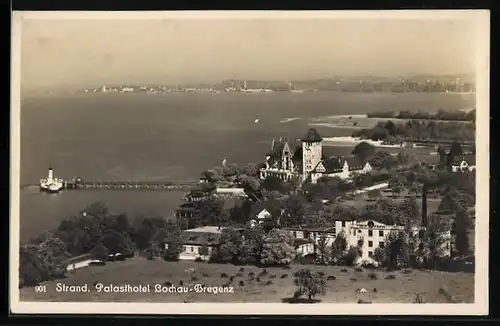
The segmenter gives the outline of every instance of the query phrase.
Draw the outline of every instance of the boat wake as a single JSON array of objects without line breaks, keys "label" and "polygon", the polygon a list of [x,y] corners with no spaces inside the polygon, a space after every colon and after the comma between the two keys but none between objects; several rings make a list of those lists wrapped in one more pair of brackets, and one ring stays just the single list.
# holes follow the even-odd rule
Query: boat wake
[{"label": "boat wake", "polygon": [[280,123],[287,123],[301,119],[298,117],[293,117],[291,118],[286,118],[280,121]]}]

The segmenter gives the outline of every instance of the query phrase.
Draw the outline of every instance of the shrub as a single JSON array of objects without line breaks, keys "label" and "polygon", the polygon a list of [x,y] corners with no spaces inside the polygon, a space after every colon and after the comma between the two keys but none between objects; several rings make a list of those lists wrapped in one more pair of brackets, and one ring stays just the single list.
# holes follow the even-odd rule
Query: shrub
[{"label": "shrub", "polygon": [[283,274],[282,276],[281,274],[281,279],[287,278],[288,276],[288,274]]},{"label": "shrub", "polygon": [[202,276],[204,277],[208,277],[211,276],[207,273],[202,273]]},{"label": "shrub", "polygon": [[340,270],[340,272],[347,273],[348,271],[348,270],[344,268]]},{"label": "shrub", "polygon": [[221,273],[221,278],[228,278],[228,275],[225,273]]},{"label": "shrub", "polygon": [[204,259],[200,257],[196,257],[198,258],[195,258],[195,262],[204,262]]},{"label": "shrub", "polygon": [[198,278],[196,276],[192,276],[191,279],[191,281],[198,281]]},{"label": "shrub", "polygon": [[239,272],[234,275],[237,277],[242,277],[243,275],[243,274]]},{"label": "shrub", "polygon": [[242,266],[239,270],[239,272],[244,272],[244,268]]},{"label": "shrub", "polygon": [[333,275],[329,275],[327,278],[327,280],[336,280],[336,277]]},{"label": "shrub", "polygon": [[273,272],[270,276],[270,278],[275,278],[278,276],[274,273]]},{"label": "shrub", "polygon": [[184,283],[183,280],[180,280],[179,283],[180,286],[183,286]]},{"label": "shrub", "polygon": [[232,276],[230,276],[229,281],[233,281],[235,277],[234,275]]},{"label": "shrub", "polygon": [[170,281],[166,281],[162,283],[164,284],[163,285],[168,287],[173,285],[172,284]]},{"label": "shrub", "polygon": [[412,272],[413,271],[409,269],[405,269],[403,272],[403,274],[411,274]]},{"label": "shrub", "polygon": [[384,278],[388,280],[392,280],[396,279],[396,276],[392,274],[388,275]]},{"label": "shrub", "polygon": [[271,285],[273,283],[272,280],[268,280],[266,283],[266,285]]},{"label": "shrub", "polygon": [[378,291],[377,288],[374,288],[373,291],[375,293],[379,292]]},{"label": "shrub", "polygon": [[246,283],[242,280],[239,281],[239,286],[244,286],[245,284]]},{"label": "shrub", "polygon": [[376,280],[378,278],[376,273],[372,273],[374,272],[368,274],[369,279],[374,280]]},{"label": "shrub", "polygon": [[424,303],[424,299],[422,295],[418,294],[417,293],[414,299],[413,303],[421,304]]},{"label": "shrub", "polygon": [[249,271],[248,276],[253,276],[256,274],[254,272],[250,272]]},{"label": "shrub", "polygon": [[358,280],[355,278],[350,278],[351,281],[355,282]]},{"label": "shrub", "polygon": [[321,276],[324,276],[325,274],[325,273],[321,271],[317,273]]},{"label": "shrub", "polygon": [[354,269],[356,270],[354,271],[359,272],[363,272],[363,269],[358,267]]},{"label": "shrub", "polygon": [[257,282],[260,282],[260,278],[258,276],[256,279]]},{"label": "shrub", "polygon": [[297,277],[299,275],[298,272],[294,272],[293,275],[295,277]]}]

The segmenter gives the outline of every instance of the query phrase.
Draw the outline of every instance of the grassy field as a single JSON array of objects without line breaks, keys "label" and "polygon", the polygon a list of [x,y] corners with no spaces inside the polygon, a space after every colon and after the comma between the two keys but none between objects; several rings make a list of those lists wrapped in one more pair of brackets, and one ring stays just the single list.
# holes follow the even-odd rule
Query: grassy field
[{"label": "grassy field", "polygon": [[[279,302],[292,296],[296,289],[293,283],[293,273],[301,268],[305,267],[324,272],[326,276],[336,276],[335,280],[328,280],[328,291],[325,296],[318,297],[322,302],[335,303],[355,303],[360,299],[370,300],[374,303],[412,303],[417,293],[423,296],[425,302],[434,303],[465,302],[470,303],[474,301],[474,274],[411,270],[409,274],[401,271],[392,272],[376,271],[377,279],[372,279],[368,276],[372,271],[368,270],[358,271],[352,268],[347,268],[347,272],[341,272],[342,267],[334,266],[310,266],[292,265],[290,269],[268,268],[268,274],[260,277],[260,280],[248,281],[248,275],[251,271],[257,276],[263,269],[251,266],[244,266],[244,271],[237,275],[240,270],[240,266],[189,262],[168,262],[161,260],[151,261],[136,257],[126,261],[109,263],[105,266],[93,266],[79,270],[62,280],[43,283],[48,291],[44,293],[35,292],[34,288],[20,288],[20,300],[27,301],[88,302],[92,301],[111,302],[260,302]],[[234,293],[211,294],[207,293],[155,293],[154,285],[169,282],[177,286],[182,279],[184,286],[202,284],[208,287],[221,286],[228,283],[230,279],[220,277],[223,272],[229,276],[236,275],[231,283],[234,288]],[[68,285],[88,285],[90,289],[97,282],[107,285],[150,285],[151,293],[97,293],[93,288],[90,292],[82,293],[56,292],[56,286],[58,282]],[[186,269],[194,267],[197,281],[192,281]],[[357,288],[367,288],[368,294],[356,294]],[[394,275],[395,279],[385,279],[388,274]],[[274,279],[271,274],[277,275]]]}]

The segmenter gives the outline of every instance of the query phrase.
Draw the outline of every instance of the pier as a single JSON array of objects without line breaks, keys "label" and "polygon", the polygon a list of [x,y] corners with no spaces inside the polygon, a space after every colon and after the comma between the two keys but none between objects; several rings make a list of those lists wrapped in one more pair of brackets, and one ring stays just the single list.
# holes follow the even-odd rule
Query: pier
[{"label": "pier", "polygon": [[134,190],[169,190],[173,191],[182,190],[189,190],[200,183],[197,181],[130,181],[117,180],[105,181],[99,180],[85,181],[66,181],[64,184],[64,189],[104,189],[127,190],[127,189]]}]

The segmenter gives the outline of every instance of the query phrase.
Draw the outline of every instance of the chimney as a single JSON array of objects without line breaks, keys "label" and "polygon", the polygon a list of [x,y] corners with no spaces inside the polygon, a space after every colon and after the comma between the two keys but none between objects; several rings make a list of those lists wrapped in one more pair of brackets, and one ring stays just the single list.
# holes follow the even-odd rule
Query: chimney
[{"label": "chimney", "polygon": [[427,210],[427,189],[428,187],[426,183],[423,183],[422,190],[422,206],[421,210],[422,214],[422,226],[426,227],[428,223]]}]

